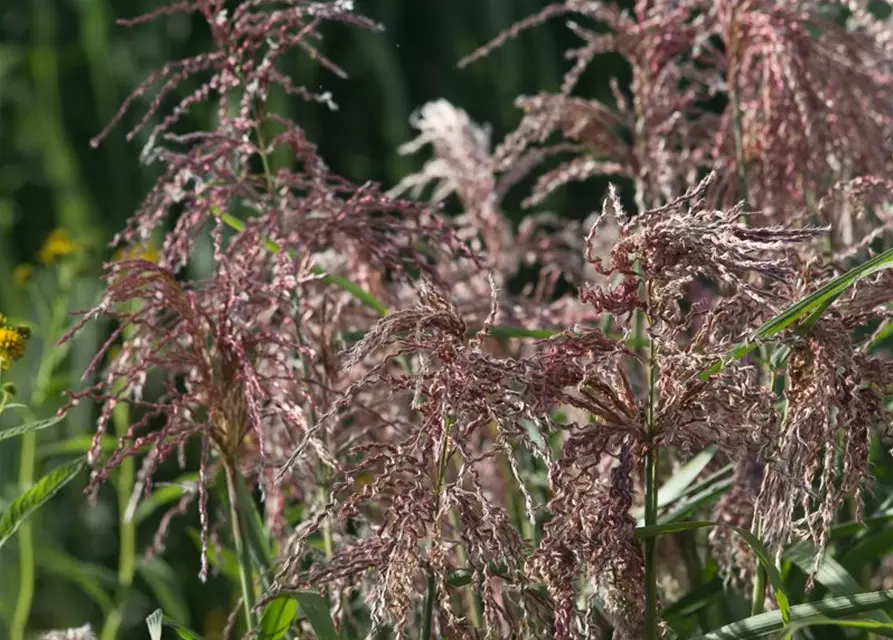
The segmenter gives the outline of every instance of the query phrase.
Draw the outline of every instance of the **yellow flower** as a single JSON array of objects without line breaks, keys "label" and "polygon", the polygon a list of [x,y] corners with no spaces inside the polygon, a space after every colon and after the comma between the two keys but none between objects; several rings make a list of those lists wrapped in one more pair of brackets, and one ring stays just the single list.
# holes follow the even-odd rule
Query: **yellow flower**
[{"label": "yellow flower", "polygon": [[139,259],[157,263],[160,259],[160,252],[151,243],[144,245],[138,245],[131,247],[118,249],[113,255],[113,261],[133,259]]},{"label": "yellow flower", "polygon": [[13,281],[19,286],[25,286],[31,279],[33,277],[34,269],[33,265],[25,263],[15,266],[13,273]]},{"label": "yellow flower", "polygon": [[74,241],[70,237],[67,231],[61,228],[57,228],[51,232],[44,242],[38,253],[38,258],[40,262],[46,265],[50,265],[60,258],[73,254],[80,250],[80,246]]},{"label": "yellow flower", "polygon": [[14,361],[21,359],[24,355],[31,332],[27,327],[13,327],[5,325],[5,317],[0,316],[3,322],[0,326],[0,370],[7,370]]}]

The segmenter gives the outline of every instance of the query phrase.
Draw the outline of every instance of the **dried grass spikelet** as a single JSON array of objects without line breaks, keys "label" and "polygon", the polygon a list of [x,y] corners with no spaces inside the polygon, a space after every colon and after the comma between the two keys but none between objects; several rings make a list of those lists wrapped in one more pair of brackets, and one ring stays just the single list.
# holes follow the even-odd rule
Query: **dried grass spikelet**
[{"label": "dried grass spikelet", "polygon": [[56,630],[47,632],[40,636],[42,640],[96,640],[97,637],[89,623],[81,627],[62,630]]},{"label": "dried grass spikelet", "polygon": [[[463,65],[483,56],[525,30],[556,17],[571,15],[582,20],[567,20],[568,27],[582,40],[580,46],[565,53],[573,64],[564,77],[559,93],[519,97],[516,103],[526,111],[521,123],[494,151],[497,167],[533,164],[557,153],[573,152],[576,156],[541,177],[526,204],[537,204],[559,186],[600,174],[623,174],[635,180],[639,209],[674,199],[691,182],[695,164],[691,150],[705,138],[698,105],[706,96],[704,74],[695,63],[702,48],[699,34],[703,28],[691,17],[699,12],[702,0],[668,3],[638,3],[629,11],[613,3],[598,3],[568,0],[549,4],[540,11],[519,22],[461,61]],[[625,57],[632,67],[632,101],[612,82],[614,105],[571,96],[584,72],[601,54],[615,51]],[[568,142],[551,143],[548,138],[555,132],[561,132]],[[583,24],[596,21],[610,30],[595,30]]]},{"label": "dried grass spikelet", "polygon": [[[620,228],[620,239],[611,251],[611,261],[608,267],[588,251],[587,258],[601,274],[621,276],[620,282],[612,288],[600,287],[585,287],[581,297],[599,308],[617,315],[645,308],[646,300],[639,291],[640,282],[647,282],[649,314],[674,326],[681,319],[678,300],[685,297],[685,287],[701,277],[752,298],[755,303],[764,304],[776,298],[769,284],[794,278],[795,271],[787,251],[799,244],[817,237],[826,230],[819,228],[790,229],[778,226],[750,227],[742,222],[743,204],[721,211],[708,208],[705,197],[715,174],[710,174],[695,187],[663,206],[644,212],[633,218],[626,217],[615,189],[611,189],[603,207],[602,218],[612,213]],[[590,232],[590,238],[598,231],[599,219]]]},{"label": "dried grass spikelet", "polygon": [[730,490],[724,494],[713,508],[711,521],[728,525],[730,527],[716,527],[709,533],[709,542],[720,567],[724,580],[734,586],[742,589],[753,583],[757,568],[757,559],[750,545],[730,528],[732,526],[750,530],[754,523],[754,510],[763,477],[765,464],[760,460],[759,451],[755,450],[734,461],[735,466]]},{"label": "dried grass spikelet", "polygon": [[787,405],[786,414],[776,441],[768,454],[768,461],[756,508],[767,543],[777,552],[792,538],[812,540],[818,551],[815,561],[816,569],[828,541],[830,528],[838,510],[848,499],[853,501],[857,521],[862,517],[862,493],[871,475],[869,468],[870,441],[875,430],[886,431],[893,416],[884,403],[884,393],[890,389],[889,368],[859,353],[836,313],[823,317],[807,336],[793,341],[787,369],[788,383],[785,393]]},{"label": "dried grass spikelet", "polygon": [[[425,284],[420,288],[418,305],[385,316],[346,356],[347,365],[360,368],[359,377],[318,421],[316,430],[328,423],[344,425],[356,418],[373,427],[357,435],[346,454],[353,462],[338,469],[328,503],[315,513],[291,542],[280,573],[280,584],[310,584],[334,587],[367,577],[372,585],[364,594],[370,604],[376,628],[389,623],[399,631],[412,627],[416,600],[430,574],[438,586],[436,617],[443,630],[465,637],[469,623],[457,614],[452,603],[455,588],[449,585],[449,575],[460,569],[468,571],[484,601],[483,620],[485,634],[499,634],[501,629],[535,624],[531,616],[543,606],[531,591],[522,565],[529,549],[512,525],[502,496],[490,493],[482,476],[496,456],[506,459],[509,473],[525,498],[530,513],[535,507],[514,459],[513,447],[522,446],[548,463],[551,451],[530,437],[525,422],[549,430],[550,394],[561,390],[529,385],[541,361],[497,358],[486,351],[483,335],[495,316],[495,303],[482,335],[472,337],[453,303],[433,286]],[[329,560],[300,571],[301,562],[313,553],[306,546],[307,537],[327,521],[338,530],[347,518],[355,522],[360,534],[341,538],[345,545]],[[355,404],[370,389],[391,398],[406,409],[398,421]],[[374,354],[377,362],[363,372],[361,365]]]},{"label": "dried grass spikelet", "polygon": [[[740,111],[741,142],[749,199],[774,221],[789,220],[792,213],[811,207],[832,185],[861,175],[890,176],[893,129],[893,104],[889,97],[893,81],[889,27],[871,14],[862,0],[844,2],[852,12],[848,25],[840,24],[837,5],[803,0],[724,0],[705,4],[704,27],[722,40],[725,50],[711,55],[731,103],[714,129],[714,147],[707,152],[711,165],[719,169],[722,179],[715,185],[725,201],[741,198],[735,146],[737,107]],[[844,229],[831,219],[838,237]]]}]

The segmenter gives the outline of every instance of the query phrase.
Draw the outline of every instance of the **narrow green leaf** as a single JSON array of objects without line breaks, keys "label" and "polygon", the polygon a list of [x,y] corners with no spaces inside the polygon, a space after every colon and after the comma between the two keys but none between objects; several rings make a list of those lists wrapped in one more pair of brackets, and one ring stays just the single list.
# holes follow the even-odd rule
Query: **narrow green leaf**
[{"label": "narrow green leaf", "polygon": [[[214,545],[209,545],[208,550],[208,562],[214,567],[223,575],[233,583],[238,585],[240,580],[239,573],[238,559],[234,551],[225,547],[218,548]],[[199,531],[193,528],[188,528],[187,533],[196,545],[197,549],[201,550],[201,535]]]},{"label": "narrow green leaf", "polygon": [[[680,499],[706,467],[716,454],[717,448],[712,445],[695,456],[684,465],[658,490],[657,503],[658,509],[662,509]],[[644,509],[639,508],[636,512],[636,516],[640,523],[644,520]]]},{"label": "narrow green leaf", "polygon": [[163,620],[165,628],[166,627],[173,629],[182,640],[202,640],[201,636],[195,632],[180,624],[166,616],[165,615]]},{"label": "narrow green leaf", "polygon": [[865,566],[885,558],[893,547],[893,527],[885,527],[879,531],[863,538],[841,555],[839,562],[853,572],[858,572]]},{"label": "narrow green leaf", "polygon": [[[48,443],[39,447],[38,452],[38,456],[42,459],[58,456],[76,455],[80,455],[88,453],[92,447],[93,441],[93,436],[87,435],[76,436],[62,441]],[[101,443],[101,447],[104,452],[110,452],[114,450],[118,443],[117,437],[109,436],[103,436]]]},{"label": "narrow green leaf", "polygon": [[269,587],[268,574],[273,562],[273,555],[262,518],[257,508],[251,493],[241,476],[238,481],[237,492],[238,507],[244,518],[248,546],[264,587]]},{"label": "narrow green leaf", "polygon": [[893,521],[893,508],[880,509],[875,515],[860,521],[849,521],[837,524],[832,527],[830,533],[830,539],[833,540],[850,537],[854,535],[868,535],[872,530],[879,529]]},{"label": "narrow green leaf", "polygon": [[55,469],[46,474],[34,485],[16,498],[9,506],[0,518],[0,549],[15,532],[22,522],[49,500],[84,468],[86,462],[85,458],[79,458]]},{"label": "narrow green leaf", "polygon": [[719,578],[715,578],[702,584],[662,610],[662,615],[669,620],[674,618],[683,619],[689,618],[700,610],[709,605],[712,600],[722,597],[723,593],[723,583]]},{"label": "narrow green leaf", "polygon": [[318,592],[302,590],[284,592],[296,600],[317,636],[318,640],[342,640],[340,635],[337,631],[331,618],[326,600]]},{"label": "narrow green leaf", "polygon": [[292,596],[284,595],[277,598],[267,605],[261,618],[259,636],[260,640],[280,640],[285,637],[297,617],[298,609],[298,603]]},{"label": "narrow green leaf", "polygon": [[138,564],[138,572],[149,587],[159,605],[171,615],[173,624],[189,624],[189,609],[183,596],[178,576],[169,565],[159,558],[156,557],[148,560],[144,559]]},{"label": "narrow green leaf", "polygon": [[658,516],[659,523],[664,524],[679,521],[689,516],[696,511],[718,500],[732,485],[732,479],[731,466],[727,473],[721,474],[716,477],[698,484],[687,491],[677,505],[667,512]]},{"label": "narrow green leaf", "polygon": [[877,347],[893,335],[893,323],[888,319],[883,322],[880,328],[876,331],[869,344],[867,345],[866,350],[870,353],[874,351]]},{"label": "narrow green leaf", "polygon": [[796,633],[808,627],[817,626],[834,626],[846,628],[853,628],[877,631],[893,631],[893,624],[880,622],[876,620],[836,620],[831,618],[821,617],[816,618],[795,623],[789,626],[786,630],[782,640],[793,640]]},{"label": "narrow green leaf", "polygon": [[28,433],[42,430],[61,422],[65,416],[55,416],[50,418],[25,424],[0,431],[0,441]]},{"label": "narrow green leaf", "polygon": [[765,570],[768,578],[773,586],[781,615],[786,623],[789,619],[790,613],[790,606],[779,571],[768,551],[760,540],[752,533],[745,529],[721,523],[715,523],[707,521],[691,521],[687,522],[677,522],[641,527],[636,527],[636,536],[642,538],[651,537],[663,534],[690,531],[702,528],[715,527],[728,527],[732,529],[746,541]]},{"label": "narrow green leaf", "polygon": [[678,499],[703,471],[717,453],[717,446],[711,445],[695,456],[670,478],[658,491],[657,502],[658,508],[662,508]]},{"label": "narrow green leaf", "polygon": [[[837,596],[842,596],[860,592],[863,587],[830,553],[824,553],[815,575],[815,579],[821,584],[826,587],[831,594]],[[817,551],[814,545],[808,541],[803,541],[789,547],[784,554],[784,559],[793,563],[806,573],[812,572]],[[885,612],[881,611],[872,616],[878,622],[890,623],[891,619]]]},{"label": "narrow green leaf", "polygon": [[[879,609],[893,609],[893,589],[825,599],[817,602],[796,605],[790,608],[790,624],[829,618],[833,619]],[[787,626],[780,611],[772,611],[747,618],[722,627],[698,638],[697,640],[738,640],[761,637],[780,632]]]},{"label": "narrow green leaf", "polygon": [[151,495],[138,503],[132,518],[133,523],[141,523],[159,508],[178,500],[187,492],[195,489],[199,473],[188,473],[180,476],[172,483],[157,483]]},{"label": "narrow green leaf", "polygon": [[730,351],[724,359],[716,363],[709,369],[700,374],[701,379],[707,379],[722,370],[726,363],[739,359],[756,349],[760,342],[776,335],[802,318],[808,315],[804,323],[804,329],[808,329],[831,304],[851,286],[861,279],[879,271],[893,267],[893,247],[884,252],[866,261],[831,281],[813,293],[805,297],[768,321],[755,331],[749,342],[738,345]]},{"label": "narrow green leaf", "polygon": [[95,602],[105,616],[113,609],[115,604],[106,589],[114,591],[118,586],[118,577],[116,572],[99,565],[79,560],[63,551],[48,545],[41,545],[35,555],[36,562],[42,570],[62,580],[66,580],[76,585]]}]

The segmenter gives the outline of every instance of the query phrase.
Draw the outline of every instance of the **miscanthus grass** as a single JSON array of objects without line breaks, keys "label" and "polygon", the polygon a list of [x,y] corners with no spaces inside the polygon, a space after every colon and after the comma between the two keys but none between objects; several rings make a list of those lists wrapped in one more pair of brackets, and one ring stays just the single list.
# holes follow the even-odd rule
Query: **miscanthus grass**
[{"label": "miscanthus grass", "polygon": [[[336,108],[332,94],[308,90],[286,74],[288,51],[309,55],[329,72],[344,75],[319,44],[329,22],[380,30],[347,2],[200,1],[165,5],[149,15],[121,21],[132,27],[182,12],[199,14],[213,38],[212,50],[165,65],[137,88],[97,143],[142,107],[128,138],[141,140],[141,158],[161,176],[114,242],[120,254],[105,267],[105,292],[62,341],[103,317],[114,327],[61,413],[89,400],[98,407],[87,491],[94,496],[122,465],[138,463],[120,507],[129,514],[152,497],[159,468],[197,446],[195,483],[164,518],[150,551],[161,553],[173,518],[195,507],[200,519],[200,581],[231,548],[240,603],[226,627],[265,637],[302,637],[310,625],[318,637],[577,638],[754,637],[859,614],[878,631],[893,630],[886,614],[890,567],[874,561],[868,578],[847,573],[841,521],[872,531],[890,520],[885,485],[874,482],[872,463],[889,443],[893,365],[885,350],[893,292],[889,253],[876,254],[889,237],[893,124],[891,31],[865,4],[759,0],[638,0],[633,6],[577,0],[549,4],[461,61],[464,66],[548,20],[560,19],[579,39],[558,92],[519,96],[520,124],[500,140],[444,99],[421,106],[410,122],[419,134],[397,151],[429,154],[420,170],[392,187],[354,183],[330,170],[306,130],[271,110],[273,91]],[[542,208],[563,185],[603,174],[618,180],[583,225]],[[580,78],[608,51],[624,56],[633,79],[606,103],[579,94]],[[185,271],[203,235],[212,241],[213,273],[193,282]],[[217,108],[213,130],[189,131],[183,116],[203,101]],[[25,337],[0,323],[0,362],[17,360]],[[531,183],[522,205],[532,211],[517,227],[510,222],[505,201]],[[816,588],[838,598],[807,606]],[[293,162],[274,168],[273,153],[285,149]],[[537,275],[518,291],[510,284],[531,270]],[[157,236],[164,240],[151,256],[139,250]],[[744,601],[747,615],[729,611],[726,602]],[[149,629],[176,624],[158,613]],[[117,411],[114,447],[105,446]]]}]

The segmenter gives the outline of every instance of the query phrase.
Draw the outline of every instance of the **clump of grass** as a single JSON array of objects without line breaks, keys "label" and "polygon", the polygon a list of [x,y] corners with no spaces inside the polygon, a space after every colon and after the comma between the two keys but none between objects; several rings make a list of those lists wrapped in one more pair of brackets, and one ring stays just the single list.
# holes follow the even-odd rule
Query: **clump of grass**
[{"label": "clump of grass", "polygon": [[[423,106],[411,122],[421,133],[400,151],[434,150],[424,167],[387,192],[375,184],[354,184],[329,170],[304,128],[271,110],[271,86],[300,99],[332,104],[332,96],[303,89],[282,70],[287,51],[304,52],[337,76],[344,72],[320,52],[318,40],[327,21],[378,29],[347,2],[244,2],[230,9],[208,0],[168,5],[127,25],[198,11],[213,37],[212,51],[166,65],[134,91],[113,123],[150,94],[149,107],[127,138],[143,137],[142,159],[161,165],[159,180],[116,240],[119,256],[105,268],[105,294],[62,339],[64,345],[90,322],[107,317],[116,327],[84,374],[97,380],[74,392],[63,413],[85,400],[100,410],[90,453],[92,495],[117,471],[122,524],[156,495],[153,478],[160,465],[198,441],[197,477],[164,518],[153,549],[160,552],[171,518],[198,504],[201,580],[227,565],[241,600],[227,627],[241,620],[246,633],[291,632],[308,623],[319,637],[385,634],[457,637],[656,638],[701,632],[741,638],[883,607],[891,592],[870,593],[832,557],[841,516],[864,521],[865,492],[872,487],[872,446],[888,435],[893,365],[878,349],[893,299],[888,253],[848,271],[889,228],[882,206],[872,228],[867,209],[889,200],[893,70],[884,28],[858,3],[849,3],[845,26],[825,3],[758,1],[637,2],[631,12],[609,3],[554,2],[467,58],[468,63],[531,27],[561,15],[581,41],[558,93],[519,97],[521,124],[493,147],[487,130],[444,100]],[[628,214],[614,186],[586,229],[543,211],[513,229],[504,209],[507,194],[545,164],[524,204],[538,208],[561,186],[605,173],[631,180],[636,211]],[[585,68],[608,50],[622,53],[632,69],[632,96],[615,87],[612,105],[575,94]],[[203,233],[212,241],[213,273],[199,282],[184,276]],[[738,623],[711,597],[720,583],[750,602],[751,617]],[[184,115],[205,100],[218,108],[215,129],[186,131]],[[815,579],[835,597],[824,607],[803,603]],[[530,266],[539,267],[535,281],[517,293],[506,285]],[[273,171],[270,155],[283,148],[295,157],[294,166]],[[162,105],[189,79],[198,87],[165,112]],[[120,584],[133,583],[133,552],[121,555]],[[446,217],[438,203],[454,195],[463,211]],[[795,586],[785,563],[798,563],[805,585]],[[159,613],[149,618],[150,630],[176,624]],[[161,231],[165,239],[156,253],[141,251]],[[22,354],[10,340],[0,343],[10,361]],[[790,560],[792,544],[810,547]],[[117,415],[113,447],[106,433]]]}]

